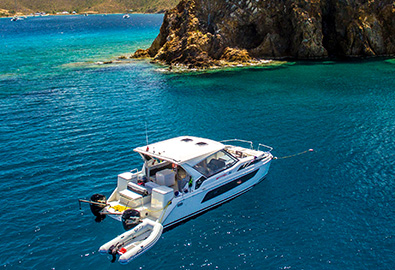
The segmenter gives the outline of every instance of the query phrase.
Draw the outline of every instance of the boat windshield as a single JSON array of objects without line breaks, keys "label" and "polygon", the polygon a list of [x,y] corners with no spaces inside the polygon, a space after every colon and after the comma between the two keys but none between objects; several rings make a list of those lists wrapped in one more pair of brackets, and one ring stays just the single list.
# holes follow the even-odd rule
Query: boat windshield
[{"label": "boat windshield", "polygon": [[237,161],[237,159],[229,154],[225,151],[221,150],[211,155],[194,166],[192,167],[195,169],[207,178],[234,165]]}]

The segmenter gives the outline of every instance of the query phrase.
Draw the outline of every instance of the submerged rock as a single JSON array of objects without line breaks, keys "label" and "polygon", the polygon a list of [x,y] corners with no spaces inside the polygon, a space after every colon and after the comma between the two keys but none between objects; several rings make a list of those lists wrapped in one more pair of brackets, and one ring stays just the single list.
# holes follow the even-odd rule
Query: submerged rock
[{"label": "submerged rock", "polygon": [[282,0],[243,0],[239,1],[227,0],[182,0],[176,7],[166,12],[159,34],[149,49],[136,51],[133,58],[151,57],[153,61],[172,65],[181,64],[191,68],[202,68],[212,66],[221,66],[230,62],[244,64],[266,58],[275,59],[283,58],[306,59],[319,59],[333,57],[342,57],[355,56],[359,57],[395,55],[395,6],[392,0]]}]

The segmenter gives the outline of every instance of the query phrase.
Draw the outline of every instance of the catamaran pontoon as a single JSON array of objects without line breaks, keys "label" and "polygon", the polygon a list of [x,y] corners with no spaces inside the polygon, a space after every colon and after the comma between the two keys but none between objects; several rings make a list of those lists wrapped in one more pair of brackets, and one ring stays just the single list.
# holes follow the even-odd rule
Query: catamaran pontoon
[{"label": "catamaran pontoon", "polygon": [[[127,231],[105,244],[99,249],[100,253],[113,255],[113,262],[119,254],[119,262],[124,264],[129,262],[149,249],[157,242],[163,231],[172,227],[236,197],[249,190],[266,177],[272,158],[271,147],[261,144],[254,151],[252,142],[240,140],[229,140],[220,142],[191,136],[182,136],[133,149],[140,154],[144,161],[142,170],[134,170],[118,175],[118,182],[116,188],[107,200],[104,195],[94,194],[90,201],[80,200],[90,203],[93,214],[99,218],[107,214],[122,222],[124,227]],[[250,143],[250,148],[241,147],[239,143]],[[265,147],[266,151],[259,149]]]}]

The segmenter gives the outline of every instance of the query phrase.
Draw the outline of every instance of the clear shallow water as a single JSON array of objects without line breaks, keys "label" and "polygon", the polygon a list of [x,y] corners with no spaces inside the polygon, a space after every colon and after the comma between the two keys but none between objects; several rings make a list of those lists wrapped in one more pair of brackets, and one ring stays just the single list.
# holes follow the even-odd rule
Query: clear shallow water
[{"label": "clear shallow water", "polygon": [[[123,65],[92,67],[85,63],[112,59],[148,46],[157,35],[163,17],[159,15],[133,15],[130,20],[122,20],[121,15],[103,16],[74,16],[35,18],[15,23],[0,18],[0,174],[2,201],[2,217],[0,221],[1,245],[0,265],[5,269],[317,269],[391,269],[395,263],[395,197],[394,178],[395,156],[395,66],[393,61],[378,61],[330,63],[299,63],[274,68],[238,70],[212,74],[188,75],[169,75],[158,72],[157,67],[143,61]],[[266,180],[244,195],[164,234],[154,248],[125,267],[111,263],[97,252],[97,248],[123,231],[121,224],[109,219],[96,224],[86,204],[79,212],[77,199],[98,192],[109,195],[116,185],[116,175],[140,165],[140,157],[131,150],[145,143],[145,121],[148,125],[150,142],[186,134],[216,139],[241,138],[274,146],[273,154],[279,157],[314,148],[316,152],[292,158],[273,161],[271,169]]]}]

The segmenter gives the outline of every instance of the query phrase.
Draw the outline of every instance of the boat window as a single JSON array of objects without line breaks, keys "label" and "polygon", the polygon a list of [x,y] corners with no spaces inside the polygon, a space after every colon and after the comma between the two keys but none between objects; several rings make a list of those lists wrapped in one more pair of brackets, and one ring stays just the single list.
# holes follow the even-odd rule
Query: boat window
[{"label": "boat window", "polygon": [[197,164],[193,167],[195,169],[205,176],[209,177],[234,165],[237,161],[238,160],[226,152],[221,150],[221,151],[215,153]]},{"label": "boat window", "polygon": [[204,146],[208,144],[204,142],[199,142],[195,144],[199,146]]},{"label": "boat window", "polygon": [[142,154],[142,155],[144,159],[144,160],[149,161],[151,158],[152,160],[152,157],[144,154]]},{"label": "boat window", "polygon": [[196,181],[195,188],[196,189],[200,188],[200,187],[205,180],[206,180],[206,177],[203,176],[201,177]]},{"label": "boat window", "polygon": [[178,188],[179,191],[182,192],[186,184],[190,181],[191,177],[190,176],[181,166],[177,166],[176,172],[176,176],[175,177],[177,182]]}]

